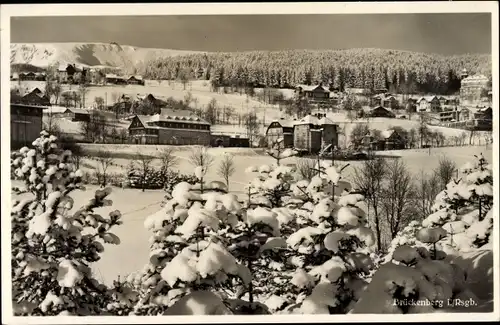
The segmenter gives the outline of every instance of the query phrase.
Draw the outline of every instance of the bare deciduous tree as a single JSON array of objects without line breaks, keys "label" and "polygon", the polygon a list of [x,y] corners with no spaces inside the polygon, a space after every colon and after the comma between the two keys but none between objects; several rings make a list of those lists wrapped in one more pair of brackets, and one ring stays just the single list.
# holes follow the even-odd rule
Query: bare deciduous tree
[{"label": "bare deciduous tree", "polygon": [[202,167],[201,184],[201,190],[203,193],[203,179],[207,172],[214,162],[214,157],[208,152],[207,148],[199,146],[201,147],[196,147],[192,150],[190,155],[188,159],[191,165],[195,167]]},{"label": "bare deciduous tree", "polygon": [[234,166],[235,166],[234,162],[233,157],[227,154],[226,154],[222,160],[217,171],[218,175],[224,179],[227,187],[228,192],[229,190],[229,179],[234,173],[236,171]]},{"label": "bare deciduous tree", "polygon": [[316,168],[315,169],[316,163],[315,159],[303,158],[303,159],[299,159],[297,163],[297,171],[302,179],[310,181],[314,176],[318,174],[318,172]]},{"label": "bare deciduous tree", "polygon": [[420,220],[425,218],[432,213],[431,209],[434,203],[436,195],[438,194],[441,189],[440,186],[440,180],[435,172],[427,174],[422,170],[415,185],[416,195],[416,206],[418,215]]},{"label": "bare deciduous tree", "polygon": [[250,144],[250,147],[252,147],[255,137],[258,135],[259,131],[259,124],[257,116],[254,111],[254,113],[250,113],[243,115],[242,119],[245,127]]},{"label": "bare deciduous tree", "polygon": [[404,162],[398,159],[395,159],[387,163],[386,173],[386,182],[383,190],[382,191],[382,209],[386,218],[387,223],[392,240],[398,233],[410,220],[414,206],[413,202],[414,192],[412,176]]},{"label": "bare deciduous tree", "polygon": [[134,160],[134,164],[138,171],[140,172],[141,184],[142,191],[145,191],[146,181],[147,176],[150,171],[152,166],[151,166],[154,159],[152,156],[142,153],[144,152],[138,151],[135,155]]},{"label": "bare deciduous tree", "polygon": [[95,142],[100,140],[104,141],[106,136],[108,132],[109,127],[106,118],[103,114],[96,110],[92,110],[88,120],[80,123],[80,131],[81,133],[87,141]]},{"label": "bare deciduous tree", "polygon": [[179,158],[174,154],[174,148],[170,147],[166,147],[161,150],[159,156],[159,160],[160,158],[162,168],[166,171],[167,171],[176,166],[177,166]]},{"label": "bare deciduous tree", "polygon": [[101,175],[102,179],[102,183],[100,182],[104,188],[107,184],[107,171],[109,167],[113,164],[114,159],[110,151],[102,150],[101,150],[96,154],[96,159],[99,165],[98,166],[98,172],[100,177]]},{"label": "bare deciduous tree", "polygon": [[361,167],[356,169],[353,178],[353,185],[364,195],[368,205],[373,209],[373,219],[375,231],[377,239],[377,248],[380,252],[382,248],[381,233],[381,224],[380,215],[382,206],[384,179],[387,172],[386,161],[381,158],[374,158],[376,159],[367,160],[363,162]]},{"label": "bare deciduous tree", "polygon": [[439,164],[434,171],[435,174],[439,181],[439,184],[441,188],[442,189],[446,188],[446,186],[452,179],[457,170],[457,167],[455,163],[450,159],[444,156],[441,156],[439,160]]}]

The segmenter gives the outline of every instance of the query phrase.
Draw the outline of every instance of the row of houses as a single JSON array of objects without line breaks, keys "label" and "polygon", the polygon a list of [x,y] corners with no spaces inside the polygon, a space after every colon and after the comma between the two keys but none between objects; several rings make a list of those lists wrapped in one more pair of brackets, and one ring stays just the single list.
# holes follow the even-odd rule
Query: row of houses
[{"label": "row of houses", "polygon": [[125,85],[129,84],[140,85],[144,85],[145,83],[144,79],[139,75],[124,76],[120,76],[115,74],[105,74],[105,83],[108,84]]},{"label": "row of houses", "polygon": [[[111,73],[102,73],[99,68],[82,66],[75,64],[68,64],[64,65],[59,65],[56,71],[58,80],[62,83],[69,83],[74,82],[74,75],[81,72],[83,78],[86,78],[89,74],[92,83],[98,83],[97,79],[103,80],[107,84],[125,85],[129,84],[140,85],[144,85],[145,81],[141,75],[133,75],[121,76]],[[15,72],[10,75],[10,81],[45,81],[48,75],[44,72]]]},{"label": "row of houses", "polygon": [[45,81],[46,79],[46,73],[42,72],[13,72],[15,73],[11,73],[10,78],[11,81]]}]

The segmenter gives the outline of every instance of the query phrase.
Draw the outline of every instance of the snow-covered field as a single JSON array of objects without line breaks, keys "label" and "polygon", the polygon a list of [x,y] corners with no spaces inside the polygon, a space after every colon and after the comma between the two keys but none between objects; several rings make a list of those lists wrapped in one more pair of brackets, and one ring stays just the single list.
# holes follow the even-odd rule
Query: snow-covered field
[{"label": "snow-covered field", "polygon": [[[454,147],[432,148],[429,155],[429,149],[420,149],[385,151],[379,153],[385,156],[390,156],[401,157],[405,162],[411,172],[418,173],[422,170],[429,171],[437,167],[440,157],[446,157],[457,163],[458,166],[462,165],[468,161],[475,155],[482,153],[487,160],[491,161],[492,157],[492,151],[491,146],[469,146],[465,147]],[[217,167],[226,154],[233,156],[237,170],[244,170],[249,167],[259,165],[272,163],[272,159],[264,153],[262,149],[240,148],[209,148],[208,151],[214,158],[214,162],[206,177],[207,181],[220,180],[220,178],[217,174]],[[82,144],[83,149],[88,152],[96,152],[100,149],[104,148],[116,153],[133,155],[139,151],[144,154],[157,155],[164,146],[160,146],[150,145],[146,146],[126,145],[112,145]],[[188,146],[175,147],[175,154],[179,159],[178,169],[181,173],[192,174],[192,167],[189,163],[189,157],[192,147]],[[231,189],[235,191],[242,191],[244,187],[253,178],[243,173],[237,173],[231,180]],[[348,162],[340,161],[341,165],[349,163],[351,167],[346,169],[344,174],[346,178],[350,177],[356,167],[363,163],[359,161],[352,161]],[[296,164],[298,159],[304,158],[291,157],[283,160],[282,164]],[[115,164],[123,166],[127,166],[130,160],[126,159],[116,159]],[[115,172],[121,172],[124,170],[117,166],[112,166],[110,171]],[[97,166],[95,162],[89,161],[90,164]]]},{"label": "snow-covered field", "polygon": [[[121,86],[113,85],[89,87],[89,91],[86,95],[86,106],[92,106],[96,97],[102,97],[108,104],[112,103],[114,97],[118,98],[122,95],[127,95],[132,97],[150,94],[160,99],[166,99],[170,97],[176,100],[184,100],[185,96],[190,92],[197,102],[190,104],[194,107],[204,107],[215,98],[218,107],[228,106],[233,108],[236,113],[244,114],[255,110],[260,119],[269,122],[275,119],[278,119],[284,115],[278,110],[277,105],[267,105],[245,95],[217,93],[210,90],[210,85],[209,81],[196,80],[189,83],[185,88],[180,82],[170,82],[162,81],[160,82],[148,80],[145,86],[137,85],[129,85]],[[44,91],[44,82],[36,81],[21,81],[21,88],[25,88],[32,89],[36,87]],[[11,82],[11,87],[19,87],[18,82]],[[70,90],[70,85],[63,85],[63,90]]]},{"label": "snow-covered field", "polygon": [[[98,262],[95,270],[97,275],[109,283],[119,275],[124,276],[141,268],[147,261],[149,252],[148,239],[150,235],[143,225],[145,218],[158,210],[164,195],[163,191],[148,190],[144,192],[134,189],[114,188],[110,197],[113,201],[113,206],[109,208],[103,208],[103,214],[114,209],[119,209],[124,215],[124,224],[117,228],[117,234],[121,240],[121,245],[107,247],[102,260]],[[217,174],[217,167],[225,154],[233,155],[237,171],[230,180],[230,191],[240,196],[244,196],[244,188],[255,176],[243,172],[249,167],[272,163],[272,158],[249,149],[241,148],[210,148],[209,152],[214,158],[214,163],[206,175],[206,181],[222,180]],[[459,167],[481,152],[487,160],[491,161],[492,157],[491,147],[485,151],[485,147],[452,147],[448,148],[431,149],[432,159],[429,159],[428,150],[406,150],[393,153],[401,156],[413,173],[419,173],[422,169],[430,171],[437,166],[439,156],[444,155],[456,162]],[[179,157],[179,164],[177,168],[181,173],[192,174],[194,169],[189,163],[188,159],[190,152],[189,147],[179,147],[175,154]],[[96,186],[87,186],[88,191],[75,193],[75,202],[82,203],[91,198]],[[115,159],[115,163],[125,167],[111,166],[108,172],[115,173],[122,173],[130,160],[126,159]],[[116,152],[133,154],[137,150],[132,146],[126,146],[114,145]],[[352,167],[346,168],[343,173],[344,177],[349,180],[354,170],[361,162],[349,162]],[[142,146],[143,153],[156,154],[156,146]],[[283,160],[282,164],[295,164],[299,158],[292,157]],[[97,162],[90,160],[83,161],[97,168]],[[100,145],[85,145],[86,149],[98,147]],[[83,170],[91,171],[84,167]]]}]

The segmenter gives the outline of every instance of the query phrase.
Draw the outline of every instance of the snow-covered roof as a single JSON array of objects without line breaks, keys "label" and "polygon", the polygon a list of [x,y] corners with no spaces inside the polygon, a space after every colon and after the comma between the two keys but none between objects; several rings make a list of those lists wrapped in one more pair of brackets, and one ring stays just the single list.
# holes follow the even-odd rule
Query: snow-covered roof
[{"label": "snow-covered roof", "polygon": [[306,116],[294,124],[297,124],[295,125],[302,124],[308,124],[319,125],[319,120],[316,116],[310,115],[308,115]]},{"label": "snow-covered roof", "polygon": [[437,100],[437,96],[433,95],[429,95],[431,96],[424,96],[419,98],[417,102],[419,103],[424,100],[428,102],[430,102],[436,98]]},{"label": "snow-covered roof", "polygon": [[138,80],[142,80],[143,79],[142,76],[138,75],[132,75],[127,78],[128,79],[134,78]]},{"label": "snow-covered roof", "polygon": [[82,114],[90,114],[90,111],[85,109],[71,108],[69,108],[65,111],[69,111],[73,113]]},{"label": "snow-covered roof", "polygon": [[381,132],[381,136],[385,139],[386,139],[390,138],[395,131],[390,129],[386,129],[388,130],[385,130]]},{"label": "snow-covered roof", "polygon": [[488,77],[484,76],[486,75],[479,74],[477,75],[472,75],[465,78],[460,82],[465,83],[472,82],[485,81],[489,81]]},{"label": "snow-covered roof", "polygon": [[64,90],[66,91],[62,91],[61,94],[61,95],[70,94],[76,95],[79,93],[75,90]]},{"label": "snow-covered roof", "polygon": [[194,116],[182,116],[166,114],[162,113],[163,114],[156,114],[151,116],[145,115],[136,115],[144,126],[149,125],[149,123],[158,122],[185,122],[195,124],[204,124],[209,125],[210,123],[198,117]]},{"label": "snow-covered roof", "polygon": [[330,92],[330,90],[326,87],[319,85],[306,85],[300,84],[296,86],[296,88],[300,88],[304,91],[312,91],[318,88],[326,92]]},{"label": "snow-covered roof", "polygon": [[110,74],[105,74],[105,78],[123,79],[126,79],[122,76],[117,76],[119,75],[108,73]]},{"label": "snow-covered roof", "polygon": [[326,117],[322,117],[318,122],[319,125],[329,125],[336,124],[331,119]]},{"label": "snow-covered roof", "polygon": [[345,91],[349,93],[356,93],[361,94],[367,92],[367,89],[363,88],[345,88]]},{"label": "snow-covered roof", "polygon": [[274,122],[278,123],[283,127],[289,128],[293,128],[293,126],[298,122],[293,120],[277,119],[279,120],[274,120],[270,123],[274,123]]}]

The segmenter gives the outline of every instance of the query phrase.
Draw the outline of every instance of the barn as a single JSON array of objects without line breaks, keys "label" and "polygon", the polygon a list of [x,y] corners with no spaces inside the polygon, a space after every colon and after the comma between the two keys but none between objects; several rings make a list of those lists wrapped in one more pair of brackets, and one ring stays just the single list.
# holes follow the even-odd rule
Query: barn
[{"label": "barn", "polygon": [[128,129],[129,133],[130,142],[138,144],[158,144],[181,145],[202,145],[206,146],[210,145],[211,140],[210,133],[210,123],[194,116],[176,115],[168,110],[162,110],[162,114],[156,114],[151,116],[143,115],[134,115]]},{"label": "barn", "polygon": [[27,105],[46,106],[51,106],[50,99],[45,95],[43,93],[39,88],[36,88],[31,91],[22,97],[21,102]]},{"label": "barn", "polygon": [[281,119],[271,122],[266,131],[266,140],[270,148],[274,144],[283,141],[284,148],[292,148],[294,144],[294,134],[293,136],[295,120],[287,120]]},{"label": "barn", "polygon": [[319,119],[313,115],[309,115],[295,123],[293,135],[294,135],[294,148],[302,152],[315,153],[320,152],[322,148],[328,145],[335,147],[338,147],[338,126],[331,120],[325,117]]},{"label": "barn", "polygon": [[242,135],[228,134],[222,133],[216,132],[218,133],[211,133],[210,138],[211,136],[211,146],[214,147],[250,147],[249,138]]},{"label": "barn", "polygon": [[42,130],[42,119],[44,107],[40,106],[11,103],[11,112],[10,116],[11,120],[11,149],[17,149],[24,146],[30,146],[33,141],[39,137]]},{"label": "barn", "polygon": [[371,117],[378,117],[391,118],[395,118],[395,114],[393,112],[386,108],[381,106],[377,106],[369,111],[368,115]]},{"label": "barn", "polygon": [[144,85],[144,81],[142,77],[143,76],[133,75],[135,76],[131,76],[127,79],[127,83],[129,84]]},{"label": "barn", "polygon": [[85,122],[90,120],[90,113],[88,110],[82,109],[72,108],[68,108],[63,113],[65,117],[73,121],[78,122]]}]

